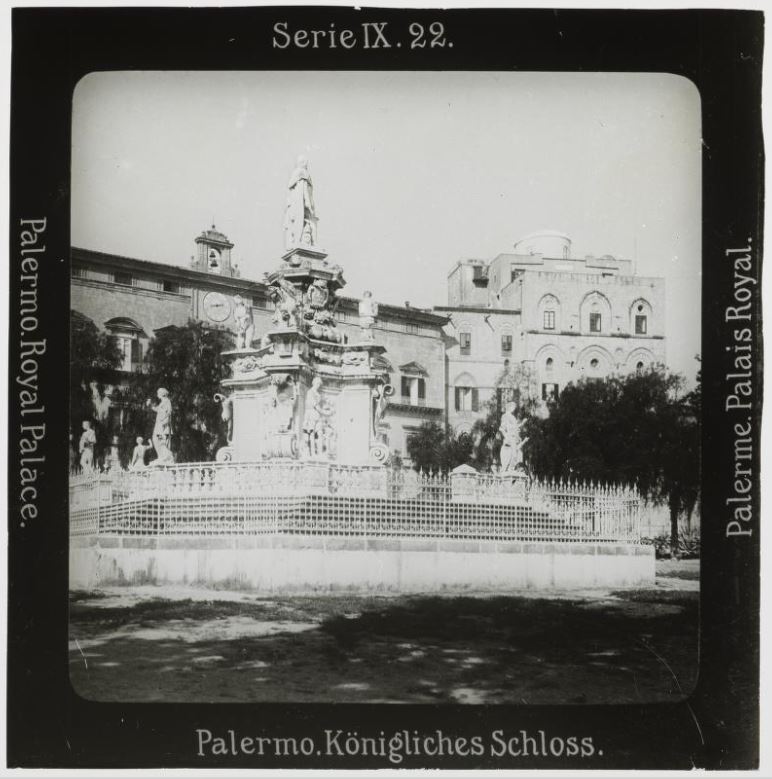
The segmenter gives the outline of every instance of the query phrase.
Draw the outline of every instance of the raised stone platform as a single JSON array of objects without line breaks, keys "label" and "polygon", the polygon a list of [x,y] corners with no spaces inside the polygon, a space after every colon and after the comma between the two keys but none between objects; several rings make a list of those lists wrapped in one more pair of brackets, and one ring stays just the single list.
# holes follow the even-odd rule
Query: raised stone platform
[{"label": "raised stone platform", "polygon": [[221,586],[267,592],[316,592],[359,591],[427,592],[451,589],[475,589],[508,590],[526,588],[629,587],[653,584],[656,564],[653,546],[631,543],[481,541],[450,539],[335,537],[316,535],[264,535],[242,536],[83,536],[70,538],[70,589],[92,589],[108,585],[171,584]]}]

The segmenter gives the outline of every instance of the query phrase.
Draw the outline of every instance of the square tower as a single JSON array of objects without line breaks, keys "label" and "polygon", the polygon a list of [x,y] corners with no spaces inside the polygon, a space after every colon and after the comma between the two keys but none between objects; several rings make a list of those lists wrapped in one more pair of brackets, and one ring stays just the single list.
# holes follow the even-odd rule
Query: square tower
[{"label": "square tower", "polygon": [[214,224],[211,229],[203,231],[195,240],[197,251],[192,263],[193,268],[200,271],[228,277],[233,277],[238,275],[231,263],[231,251],[234,246],[223,233],[217,231]]}]

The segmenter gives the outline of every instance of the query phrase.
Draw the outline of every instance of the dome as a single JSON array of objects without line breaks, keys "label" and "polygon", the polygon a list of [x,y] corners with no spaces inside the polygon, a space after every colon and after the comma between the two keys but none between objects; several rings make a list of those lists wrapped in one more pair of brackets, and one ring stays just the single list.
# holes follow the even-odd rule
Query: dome
[{"label": "dome", "polygon": [[516,253],[521,254],[533,255],[537,254],[548,257],[557,258],[569,258],[571,253],[571,240],[569,236],[559,231],[547,229],[532,233],[517,241],[514,246]]}]

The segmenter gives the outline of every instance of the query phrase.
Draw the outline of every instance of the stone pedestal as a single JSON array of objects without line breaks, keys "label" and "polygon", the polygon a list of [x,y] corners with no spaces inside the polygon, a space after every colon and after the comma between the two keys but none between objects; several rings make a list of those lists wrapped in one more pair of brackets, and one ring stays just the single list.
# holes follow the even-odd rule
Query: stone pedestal
[{"label": "stone pedestal", "polygon": [[375,424],[376,402],[384,387],[384,378],[379,369],[373,367],[373,358],[386,350],[375,343],[347,344],[318,341],[295,329],[277,329],[270,331],[259,349],[237,350],[224,353],[231,370],[231,376],[222,382],[233,403],[233,435],[231,444],[220,458],[238,461],[254,461],[269,458],[315,459],[352,465],[382,463],[389,452],[379,439]]},{"label": "stone pedestal", "polygon": [[477,494],[478,471],[470,465],[463,464],[452,470],[450,475],[451,495],[452,502],[475,503]]}]

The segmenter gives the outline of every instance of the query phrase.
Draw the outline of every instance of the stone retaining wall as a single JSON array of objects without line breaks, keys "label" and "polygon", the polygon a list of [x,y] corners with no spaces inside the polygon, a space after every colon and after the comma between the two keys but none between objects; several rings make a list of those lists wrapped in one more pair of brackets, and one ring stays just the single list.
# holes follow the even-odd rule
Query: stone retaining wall
[{"label": "stone retaining wall", "polygon": [[107,585],[170,584],[191,584],[270,592],[367,591],[423,592],[462,588],[508,589],[525,588],[626,587],[654,583],[655,563],[652,545],[579,542],[504,542],[439,539],[403,539],[278,535],[255,536],[198,536],[176,537],[88,536],[70,538],[70,589],[92,589]]}]

